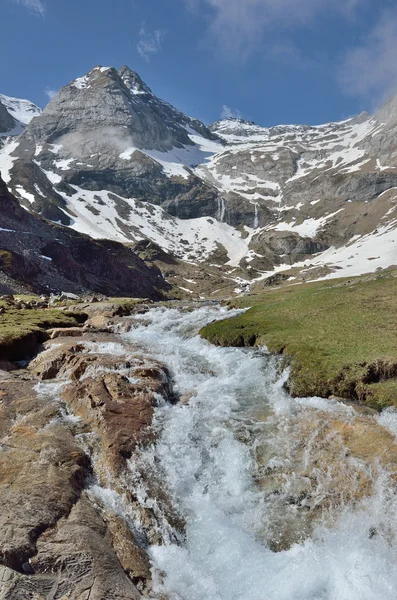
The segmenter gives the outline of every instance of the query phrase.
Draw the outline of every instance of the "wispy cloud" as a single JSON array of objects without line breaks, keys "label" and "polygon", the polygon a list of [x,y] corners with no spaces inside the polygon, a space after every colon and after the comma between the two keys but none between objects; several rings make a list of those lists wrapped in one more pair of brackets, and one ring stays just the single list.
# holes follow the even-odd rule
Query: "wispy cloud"
[{"label": "wispy cloud", "polygon": [[223,105],[221,113],[221,118],[223,119],[234,118],[238,118],[236,119],[242,118],[242,115],[240,111],[236,109],[234,109],[226,105]]},{"label": "wispy cloud", "polygon": [[163,41],[165,36],[165,30],[158,29],[152,31],[147,28],[146,23],[142,23],[139,35],[139,41],[137,45],[138,52],[145,60],[149,61],[152,55],[157,54],[161,50]]},{"label": "wispy cloud", "polygon": [[348,52],[339,74],[339,81],[344,91],[349,94],[366,98],[371,98],[374,104],[384,100],[397,91],[397,9],[385,11],[368,35],[358,45]]},{"label": "wispy cloud", "polygon": [[352,16],[359,5],[367,0],[182,0],[187,7],[197,13],[204,13],[210,20],[209,30],[214,42],[224,54],[244,60],[250,55],[264,38],[267,32],[277,27],[278,30],[287,30],[296,29],[308,25],[316,16],[323,15],[325,11],[336,12],[346,18]]},{"label": "wispy cloud", "polygon": [[25,7],[30,10],[34,13],[38,15],[44,16],[45,12],[45,5],[43,0],[13,0],[17,3]]},{"label": "wispy cloud", "polygon": [[57,94],[57,90],[55,90],[51,88],[46,88],[45,91],[45,93],[49,99],[50,100]]}]

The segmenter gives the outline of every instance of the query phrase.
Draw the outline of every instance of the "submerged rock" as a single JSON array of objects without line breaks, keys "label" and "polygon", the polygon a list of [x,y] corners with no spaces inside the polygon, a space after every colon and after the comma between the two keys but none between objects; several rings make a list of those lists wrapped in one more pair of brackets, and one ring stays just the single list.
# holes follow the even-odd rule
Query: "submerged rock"
[{"label": "submerged rock", "polygon": [[[372,415],[347,411],[337,414],[300,409],[297,414],[280,418],[274,415],[265,417],[267,424],[256,449],[259,470],[256,483],[264,491],[269,502],[269,521],[263,526],[263,534],[270,547],[275,551],[285,550],[309,538],[320,523],[331,525],[345,507],[353,507],[375,493],[376,475],[383,468],[387,470],[388,476],[395,479],[397,475],[397,442],[392,434],[376,422]],[[289,446],[280,443],[280,435],[288,436]]]}]

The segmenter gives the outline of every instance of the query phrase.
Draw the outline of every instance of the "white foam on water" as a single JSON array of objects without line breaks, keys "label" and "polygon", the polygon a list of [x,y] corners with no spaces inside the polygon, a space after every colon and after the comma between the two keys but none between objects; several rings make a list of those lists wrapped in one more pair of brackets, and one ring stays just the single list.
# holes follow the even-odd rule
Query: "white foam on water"
[{"label": "white foam on water", "polygon": [[[164,361],[171,369],[177,392],[191,396],[188,404],[174,406],[164,403],[156,409],[155,423],[160,430],[156,446],[143,449],[141,459],[147,471],[151,466],[157,478],[161,476],[165,489],[187,523],[184,544],[178,545],[171,540],[163,545],[151,547],[154,569],[155,592],[174,600],[395,600],[397,591],[397,503],[387,474],[380,468],[373,474],[376,491],[374,495],[353,505],[347,503],[335,511],[335,517],[317,525],[310,538],[283,551],[272,552],[263,533],[273,504],[278,502],[277,496],[267,494],[254,483],[258,469],[252,445],[239,439],[246,420],[258,410],[267,410],[279,428],[273,436],[280,445],[279,457],[274,457],[273,464],[282,463],[287,466],[297,448],[293,435],[295,422],[304,423],[306,417],[316,419],[320,428],[325,415],[354,419],[354,410],[339,403],[316,398],[292,399],[283,388],[283,380],[274,383],[277,362],[263,351],[214,347],[194,334],[205,324],[237,313],[215,308],[201,308],[189,313],[171,309],[156,308],[145,314],[141,324],[135,316],[137,328],[121,337],[140,345],[148,355]],[[352,471],[367,468],[357,461],[350,464]]]},{"label": "white foam on water", "polygon": [[[61,396],[64,388],[70,384],[71,380],[65,379],[67,380],[55,381],[48,381],[38,382],[33,388],[36,392],[39,398],[54,400],[60,403],[59,411],[58,415],[51,420],[45,427],[45,430],[65,422],[71,426],[79,425],[82,421],[81,417],[76,415],[71,412],[69,406],[63,403]],[[57,346],[61,344],[53,344],[52,349]],[[51,348],[46,351],[51,352]]]},{"label": "white foam on water", "polygon": [[393,434],[397,441],[397,409],[393,407],[389,407],[382,411],[382,412],[377,419],[379,424],[383,426]]},{"label": "white foam on water", "polygon": [[88,354],[107,354],[115,356],[125,356],[128,351],[123,345],[116,342],[96,342],[84,341],[80,343],[85,346]]},{"label": "white foam on water", "polygon": [[189,523],[185,547],[172,546],[154,547],[151,552],[158,567],[167,574],[163,583],[158,579],[157,588],[174,599],[193,600],[301,600],[380,600],[385,598],[391,600],[396,597],[397,575],[393,567],[397,558],[396,546],[386,541],[390,532],[383,526],[396,517],[396,505],[385,504],[385,499],[381,493],[358,512],[346,512],[333,530],[318,529],[312,539],[285,552],[274,553],[256,541],[252,535],[233,525],[229,518],[214,510],[206,510]]},{"label": "white foam on water", "polygon": [[110,510],[117,515],[125,518],[127,510],[126,505],[121,495],[114,490],[109,488],[105,488],[97,483],[94,483],[87,488],[87,492],[90,497],[98,502],[106,509]]},{"label": "white foam on water", "polygon": [[[37,392],[38,396],[44,398],[53,398],[60,401],[60,397],[63,390],[71,381],[69,380],[65,380],[63,381],[51,381],[39,382],[35,385],[33,389]],[[51,347],[53,348],[59,345],[55,344]],[[54,351],[50,349],[46,352]],[[45,353],[43,351],[42,355]]]}]

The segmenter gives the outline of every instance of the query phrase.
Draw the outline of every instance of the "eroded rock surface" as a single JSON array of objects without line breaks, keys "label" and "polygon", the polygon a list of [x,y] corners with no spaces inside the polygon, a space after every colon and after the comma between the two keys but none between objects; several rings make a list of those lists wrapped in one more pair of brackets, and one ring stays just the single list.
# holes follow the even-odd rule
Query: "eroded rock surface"
[{"label": "eroded rock surface", "polygon": [[89,464],[89,459],[77,445],[71,432],[66,425],[55,423],[59,413],[59,406],[53,402],[48,403],[36,398],[30,382],[12,380],[1,382],[0,387],[2,396],[0,406],[1,418],[0,500],[2,508],[0,519],[0,553],[1,561],[4,565],[19,570],[24,570],[24,565],[36,550],[36,541],[43,531],[54,526],[59,519],[68,514],[80,496]]},{"label": "eroded rock surface", "polygon": [[[150,563],[143,536],[138,536],[134,526],[134,517],[154,532],[151,539],[160,541],[155,513],[137,502],[128,464],[139,446],[153,442],[152,417],[160,395],[170,401],[174,400],[170,375],[165,365],[143,358],[134,347],[126,347],[124,353],[117,337],[110,333],[80,330],[79,339],[71,329],[69,336],[49,340],[44,351],[30,365],[28,371],[0,372],[0,579],[0,600],[48,599],[95,600],[134,600],[151,595]],[[126,509],[124,514],[106,501],[107,493],[114,493]],[[116,342],[118,352],[111,354]]]}]

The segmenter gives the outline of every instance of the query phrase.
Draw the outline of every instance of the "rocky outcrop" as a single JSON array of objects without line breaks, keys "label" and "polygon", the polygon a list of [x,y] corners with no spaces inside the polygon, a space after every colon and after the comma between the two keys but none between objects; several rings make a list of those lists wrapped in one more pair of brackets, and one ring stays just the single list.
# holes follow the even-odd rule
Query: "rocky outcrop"
[{"label": "rocky outcrop", "polygon": [[91,471],[90,459],[77,442],[73,425],[62,417],[62,408],[54,394],[41,399],[33,388],[34,382],[21,380],[9,375],[0,381],[1,440],[0,481],[1,514],[0,541],[0,577],[1,597],[5,600],[24,600],[28,598],[66,597],[76,600],[111,598],[115,600],[138,599],[140,595],[132,581],[125,573],[112,546],[109,528],[100,513],[92,504],[83,490]]},{"label": "rocky outcrop", "polygon": [[[4,566],[0,566],[0,583],[2,598],[6,600],[24,600],[28,598],[46,598],[50,597],[69,598],[73,600],[101,600],[105,598],[111,600],[138,600],[142,597],[132,580],[131,575],[121,563],[112,546],[112,533],[108,525],[83,492],[80,498],[72,508],[68,516],[60,520],[54,528],[47,531],[41,536],[37,546],[37,554],[25,565],[26,573],[21,573]],[[139,578],[142,572],[138,566],[137,574]]]},{"label": "rocky outcrop", "polygon": [[2,448],[0,465],[1,473],[1,482],[0,493],[2,508],[0,534],[0,562],[4,565],[20,572],[29,572],[29,560],[36,552],[36,541],[42,533],[56,524],[58,520],[67,515],[80,496],[84,482],[84,475],[89,463],[83,452],[77,447],[72,434],[65,426],[54,424],[46,430],[42,429],[58,416],[58,408],[54,402],[47,404],[36,399],[31,387],[26,382],[12,381],[1,382]]},{"label": "rocky outcrop", "polygon": [[[160,541],[158,522],[159,514],[139,503],[134,493],[134,485],[129,476],[129,461],[143,444],[151,444],[156,437],[151,423],[159,395],[173,402],[171,378],[167,368],[158,362],[144,358],[132,346],[126,346],[124,355],[120,350],[120,339],[110,333],[86,329],[79,338],[63,337],[48,341],[44,352],[31,362],[28,372],[0,372],[0,499],[2,507],[0,518],[0,595],[3,600],[24,600],[28,598],[69,598],[73,600],[134,600],[150,596],[151,584],[150,562],[144,539]],[[124,508],[124,512],[104,500],[110,492]],[[146,532],[137,536],[132,519],[134,513]],[[164,492],[159,493],[159,504],[171,514]],[[114,344],[118,344],[118,352],[111,354]]]},{"label": "rocky outcrop", "polygon": [[248,263],[253,267],[257,266],[260,270],[266,263],[270,271],[273,265],[283,264],[292,264],[308,258],[312,255],[326,250],[329,246],[325,241],[315,240],[309,237],[303,237],[295,233],[284,231],[265,230],[259,233],[253,238],[251,246],[257,255]]}]

